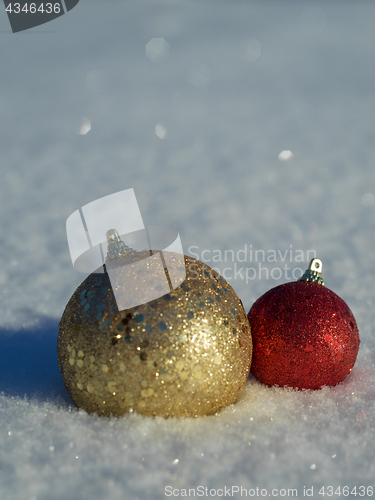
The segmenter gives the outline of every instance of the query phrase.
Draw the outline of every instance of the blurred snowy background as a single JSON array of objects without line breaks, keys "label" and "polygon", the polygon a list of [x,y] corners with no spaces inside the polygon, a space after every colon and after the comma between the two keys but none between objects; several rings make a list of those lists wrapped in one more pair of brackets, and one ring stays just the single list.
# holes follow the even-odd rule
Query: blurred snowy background
[{"label": "blurred snowy background", "polygon": [[[0,175],[1,217],[0,256],[0,499],[13,500],[165,499],[165,488],[223,487],[266,488],[265,495],[283,498],[288,488],[296,488],[301,499],[305,488],[314,487],[314,499],[322,486],[350,486],[348,498],[355,498],[354,486],[375,486],[375,371],[374,314],[375,136],[375,3],[366,1],[212,0],[157,0],[127,1],[81,0],[72,11],[53,22],[13,35],[4,9],[0,14],[1,73],[0,82]],[[153,419],[131,414],[119,419],[97,418],[76,409],[63,386],[57,364],[56,347],[59,319],[72,292],[84,278],[72,268],[65,231],[66,218],[81,206],[108,194],[134,187],[145,225],[177,225],[186,254],[205,254],[207,263],[224,270],[247,309],[265,291],[292,278],[274,269],[306,268],[309,258],[301,263],[295,257],[313,249],[323,261],[324,282],[348,303],[357,319],[362,343],[357,363],[349,377],[336,388],[302,392],[262,386],[251,377],[239,401],[216,416],[194,419]],[[280,251],[276,262],[248,261],[212,262],[213,251],[242,250]],[[234,274],[234,266],[255,268],[252,281]],[[269,271],[259,276],[259,263]]]}]

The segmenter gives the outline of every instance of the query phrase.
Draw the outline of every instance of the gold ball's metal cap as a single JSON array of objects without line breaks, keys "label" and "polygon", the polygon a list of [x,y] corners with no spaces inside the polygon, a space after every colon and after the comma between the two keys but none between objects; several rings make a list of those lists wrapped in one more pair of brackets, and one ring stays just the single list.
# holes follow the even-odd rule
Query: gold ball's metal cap
[{"label": "gold ball's metal cap", "polygon": [[108,244],[108,252],[105,260],[107,264],[108,263],[114,260],[129,254],[136,253],[133,249],[127,246],[121,239],[120,235],[116,229],[111,229],[106,232],[106,236]]}]

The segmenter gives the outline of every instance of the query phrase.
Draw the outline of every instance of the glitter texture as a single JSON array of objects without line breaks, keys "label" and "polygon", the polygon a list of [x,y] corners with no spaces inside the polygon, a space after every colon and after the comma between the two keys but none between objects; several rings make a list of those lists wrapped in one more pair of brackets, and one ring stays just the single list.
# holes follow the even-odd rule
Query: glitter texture
[{"label": "glitter texture", "polygon": [[301,389],[317,389],[325,385],[332,386],[342,381],[350,372],[355,363],[360,343],[357,325],[354,316],[345,302],[332,291],[319,284],[300,281],[284,284],[268,291],[254,303],[248,315],[251,324],[253,343],[253,359],[250,371],[258,380],[268,385],[288,386]]},{"label": "glitter texture", "polygon": [[[58,343],[58,356],[60,369],[66,388],[76,404],[89,412],[97,412],[102,415],[121,415],[130,409],[146,415],[181,416],[193,416],[213,414],[223,407],[235,402],[244,387],[251,365],[252,343],[249,322],[241,302],[232,288],[220,275],[201,262],[185,256],[186,278],[182,285],[156,300],[122,311],[118,311],[108,275],[104,273],[92,273],[76,290],[69,301],[61,319]],[[174,258],[171,252],[162,252],[169,255],[171,263]],[[176,266],[181,264],[179,260],[175,259]]]}]

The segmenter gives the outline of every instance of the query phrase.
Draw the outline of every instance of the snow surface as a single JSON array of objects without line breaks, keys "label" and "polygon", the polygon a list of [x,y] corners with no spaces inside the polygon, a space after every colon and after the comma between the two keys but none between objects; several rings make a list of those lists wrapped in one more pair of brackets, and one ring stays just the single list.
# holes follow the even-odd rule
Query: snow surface
[{"label": "snow surface", "polygon": [[[170,485],[181,495],[184,488],[260,488],[254,495],[272,495],[272,489],[298,488],[298,498],[303,498],[303,488],[314,488],[313,498],[326,498],[318,494],[320,486],[375,486],[375,421],[374,308],[375,144],[374,121],[375,99],[374,32],[375,3],[366,1],[213,0],[131,1],[81,0],[72,11],[51,23],[13,35],[4,10],[0,15],[1,66],[0,109],[1,268],[0,273],[0,500],[33,500],[162,499]],[[70,214],[91,201],[126,188],[134,187],[145,225],[178,225],[185,252],[192,255],[207,250],[206,261],[220,269],[263,266],[277,278],[276,268],[307,268],[309,249],[322,259],[324,282],[349,304],[358,322],[361,339],[359,358],[350,376],[339,386],[313,392],[264,387],[251,377],[238,402],[214,416],[194,419],[155,419],[132,414],[119,418],[101,418],[78,411],[64,388],[57,365],[56,348],[59,318],[73,290],[84,279],[71,265],[64,224]],[[274,279],[264,271],[248,282],[239,274],[229,280],[247,308],[266,290],[291,279],[290,275]],[[276,262],[212,262],[213,251],[240,250],[246,245],[251,249],[281,251]],[[305,258],[299,263],[294,253],[283,262],[281,258],[289,250],[301,250]],[[274,492],[275,498],[283,498],[285,491]]]}]

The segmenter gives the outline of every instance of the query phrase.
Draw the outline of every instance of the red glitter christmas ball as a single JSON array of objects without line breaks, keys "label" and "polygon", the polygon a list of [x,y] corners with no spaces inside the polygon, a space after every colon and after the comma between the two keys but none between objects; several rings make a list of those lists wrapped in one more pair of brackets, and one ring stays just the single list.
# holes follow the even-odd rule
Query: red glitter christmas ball
[{"label": "red glitter christmas ball", "polygon": [[254,303],[248,315],[253,339],[253,354],[251,372],[259,381],[270,386],[275,385],[304,389],[317,389],[325,385],[333,386],[345,379],[352,369],[356,360],[360,342],[356,321],[347,304],[336,294],[325,287],[320,273],[312,271],[314,275],[320,279],[306,279],[306,273],[311,272],[314,265],[321,268],[321,261],[314,259],[301,281],[287,283],[269,290]]}]

